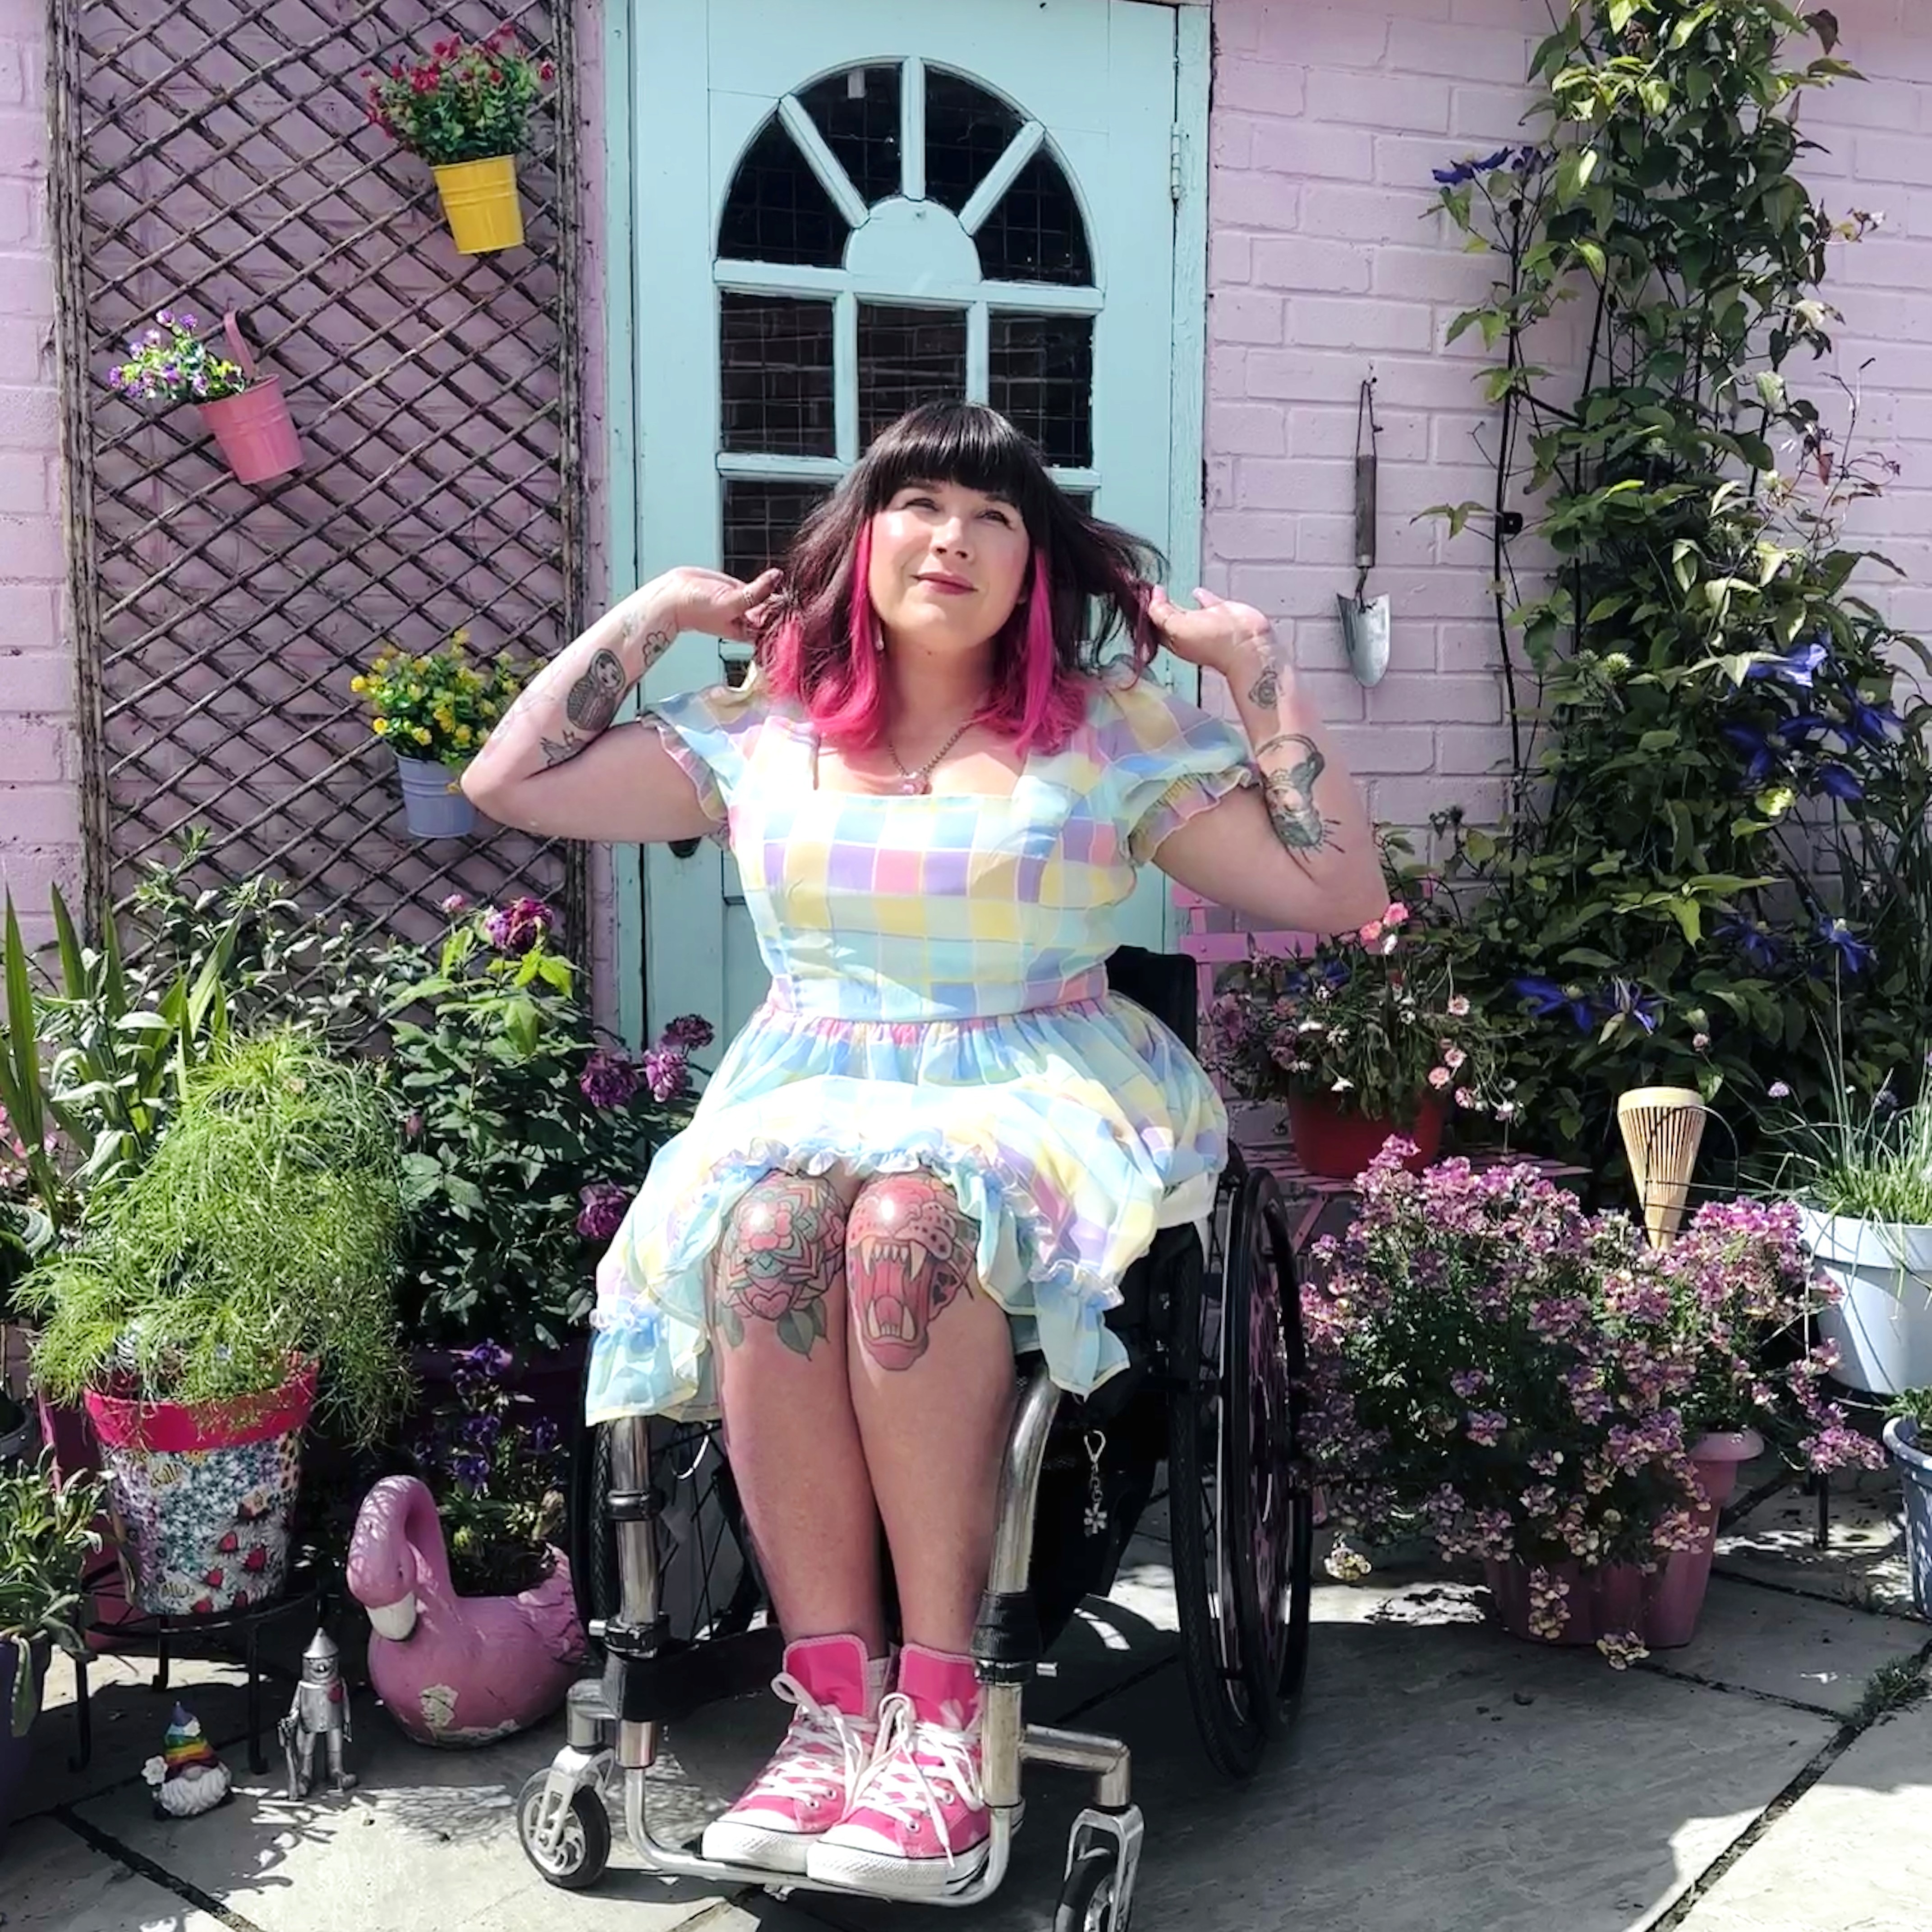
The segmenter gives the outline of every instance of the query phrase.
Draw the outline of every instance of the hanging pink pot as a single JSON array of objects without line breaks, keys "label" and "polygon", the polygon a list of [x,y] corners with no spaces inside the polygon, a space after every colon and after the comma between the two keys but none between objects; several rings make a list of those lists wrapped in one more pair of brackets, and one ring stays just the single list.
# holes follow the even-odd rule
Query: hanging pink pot
[{"label": "hanging pink pot", "polygon": [[200,412],[238,480],[249,485],[263,483],[300,468],[304,454],[277,376],[260,375],[241,333],[237,316],[232,310],[224,316],[224,328],[232,356],[242,369],[249,386],[241,394],[200,404]]},{"label": "hanging pink pot", "polygon": [[1485,1562],[1486,1576],[1502,1625],[1514,1636],[1564,1646],[1592,1645],[1604,1636],[1635,1634],[1648,1650],[1680,1648],[1692,1641],[1708,1587],[1720,1511],[1735,1490],[1740,1465],[1761,1454],[1765,1444],[1754,1430],[1708,1434],[1691,1445],[1690,1454],[1705,1500],[1699,1514],[1700,1541],[1694,1549],[1673,1552],[1658,1569],[1648,1574],[1631,1564],[1587,1568],[1574,1562],[1549,1567],[1550,1575],[1568,1586],[1567,1623],[1560,1636],[1542,1637],[1530,1628],[1530,1567],[1520,1559]]}]

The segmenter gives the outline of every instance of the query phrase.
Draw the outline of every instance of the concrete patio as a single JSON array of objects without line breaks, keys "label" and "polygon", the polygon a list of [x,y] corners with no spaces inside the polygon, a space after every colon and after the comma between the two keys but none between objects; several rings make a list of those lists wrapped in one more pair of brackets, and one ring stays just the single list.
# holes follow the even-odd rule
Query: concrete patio
[{"label": "concrete patio", "polygon": [[[1172,1582],[1159,1534],[1143,1535],[1114,1599],[1082,1613],[1034,1703],[1034,1714],[1117,1730],[1132,1742],[1149,1834],[1136,1922],[1147,1928],[1322,1928],[1322,1932],[1922,1932],[1932,1918],[1932,1708],[1913,1701],[1932,1630],[1904,1615],[1893,1495],[1879,1478],[1837,1502],[1832,1550],[1811,1547],[1810,1502],[1790,1490],[1766,1496],[1727,1534],[1697,1642],[1618,1676],[1591,1653],[1552,1653],[1510,1640],[1484,1623],[1481,1592],[1438,1572],[1380,1570],[1363,1586],[1319,1587],[1310,1688],[1299,1729],[1244,1792],[1220,1785],[1199,1756],[1174,1644]],[[489,1932],[603,1928],[896,1932],[929,1914],[753,1894],[724,1900],[646,1876],[620,1851],[603,1887],[579,1895],[548,1888],[523,1859],[512,1818],[512,1795],[554,1748],[555,1730],[473,1754],[438,1756],[406,1744],[364,1694],[351,1756],[362,1786],[348,1798],[291,1805],[245,1766],[240,1672],[224,1665],[177,1666],[175,1678],[237,1775],[232,1802],[200,1820],[157,1822],[138,1776],[167,1714],[140,1659],[112,1658],[95,1666],[96,1757],[85,1774],[70,1772],[71,1712],[44,1724],[30,1812],[0,1858],[0,1912],[8,1932]],[[692,1827],[734,1790],[770,1737],[776,1706],[762,1701],[718,1711],[679,1734],[653,1778],[663,1802]],[[989,1930],[1050,1926],[1066,1826],[1084,1796],[1076,1780],[1042,1775],[1034,1784],[1009,1888],[974,1920]]]}]

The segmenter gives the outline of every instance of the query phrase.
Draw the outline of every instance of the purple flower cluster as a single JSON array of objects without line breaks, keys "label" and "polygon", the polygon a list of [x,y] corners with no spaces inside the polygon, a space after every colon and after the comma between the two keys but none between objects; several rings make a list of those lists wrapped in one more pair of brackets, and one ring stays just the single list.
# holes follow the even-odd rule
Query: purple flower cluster
[{"label": "purple flower cluster", "polygon": [[1532,1627],[1552,1635],[1568,1622],[1564,1570],[1622,1562],[1649,1568],[1708,1538],[1712,1516],[1692,1454],[1704,1434],[1756,1426],[1792,1448],[1814,1469],[1874,1463],[1877,1455],[1822,1394],[1826,1359],[1792,1348],[1818,1300],[1793,1207],[1740,1201],[1703,1207],[1671,1248],[1656,1252],[1623,1215],[1588,1216],[1573,1198],[1526,1163],[1476,1169],[1454,1160],[1411,1175],[1393,1148],[1368,1173],[1360,1214],[1346,1236],[1320,1244],[1320,1278],[1303,1291],[1312,1380],[1304,1443],[1337,1525],[1371,1544],[1419,1526],[1447,1554],[1520,1559],[1531,1567]]},{"label": "purple flower cluster", "polygon": [[548,940],[559,923],[556,912],[545,902],[526,895],[516,898],[506,906],[493,908],[484,916],[484,931],[490,944],[501,952],[518,955],[528,952],[534,945]]},{"label": "purple flower cluster", "polygon": [[583,1188],[580,1195],[581,1209],[576,1223],[578,1232],[587,1240],[608,1240],[615,1235],[630,1204],[632,1190],[615,1184],[596,1184]]},{"label": "purple flower cluster", "polygon": [[665,1104],[687,1092],[689,1084],[688,1056],[686,1048],[666,1038],[646,1052],[643,1061],[644,1077],[655,1100]]},{"label": "purple flower cluster", "polygon": [[598,1049],[590,1055],[579,1078],[579,1089],[592,1105],[604,1109],[617,1109],[629,1106],[646,1076],[637,1060],[620,1050]]}]

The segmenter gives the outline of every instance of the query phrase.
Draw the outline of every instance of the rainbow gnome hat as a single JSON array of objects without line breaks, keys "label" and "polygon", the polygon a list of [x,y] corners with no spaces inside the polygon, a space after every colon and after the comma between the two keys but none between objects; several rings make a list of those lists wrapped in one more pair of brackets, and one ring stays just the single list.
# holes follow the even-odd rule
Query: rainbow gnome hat
[{"label": "rainbow gnome hat", "polygon": [[220,1762],[213,1749],[202,1734],[200,1722],[177,1702],[164,1738],[162,1755],[166,1778],[172,1779],[192,1766],[214,1767]]}]

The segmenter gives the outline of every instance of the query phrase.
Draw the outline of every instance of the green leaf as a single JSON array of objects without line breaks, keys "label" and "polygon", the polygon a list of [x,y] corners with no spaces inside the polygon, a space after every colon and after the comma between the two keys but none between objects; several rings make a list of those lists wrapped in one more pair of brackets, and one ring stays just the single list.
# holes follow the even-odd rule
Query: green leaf
[{"label": "green leaf", "polygon": [[33,1725],[38,1707],[37,1678],[33,1669],[28,1641],[25,1636],[12,1636],[4,1639],[14,1648],[14,1678],[10,1702],[10,1721],[12,1734],[16,1739],[25,1737]]},{"label": "green leaf", "polygon": [[4,948],[4,1010],[9,1092],[4,1101],[17,1138],[29,1148],[39,1148],[44,1139],[44,1088],[27,957],[10,891],[4,898],[4,932],[0,934],[0,948]]},{"label": "green leaf", "polygon": [[1575,244],[1576,252],[1596,277],[1601,279],[1606,273],[1606,258],[1601,244],[1591,239],[1580,239]]},{"label": "green leaf", "polygon": [[68,998],[81,998],[86,991],[87,976],[83,956],[73,920],[57,885],[51,891],[52,908],[62,968],[64,992]]}]

